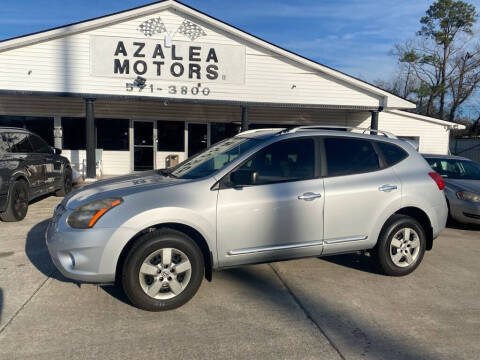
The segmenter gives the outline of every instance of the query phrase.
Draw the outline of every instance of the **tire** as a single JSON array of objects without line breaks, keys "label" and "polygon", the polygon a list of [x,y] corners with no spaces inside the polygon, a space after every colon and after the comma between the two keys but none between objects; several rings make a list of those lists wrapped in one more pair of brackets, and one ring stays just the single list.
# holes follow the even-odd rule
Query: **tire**
[{"label": "tire", "polygon": [[64,172],[62,180],[61,188],[55,192],[55,195],[59,197],[63,197],[72,191],[72,172],[71,168],[67,167]]},{"label": "tire", "polygon": [[425,231],[418,221],[411,217],[403,215],[393,215],[384,226],[379,237],[379,239],[373,253],[375,259],[381,271],[387,275],[394,276],[403,276],[412,272],[418,267],[422,260],[425,253],[426,243],[426,238]]},{"label": "tire", "polygon": [[0,219],[6,222],[11,222],[20,221],[24,219],[27,214],[28,210],[28,183],[24,180],[21,179],[14,182],[10,190],[8,195],[8,199],[6,209],[3,213],[0,213]]},{"label": "tire", "polygon": [[[204,259],[201,251],[197,244],[188,236],[178,231],[170,229],[161,229],[141,236],[132,247],[126,257],[122,270],[121,282],[125,293],[132,303],[138,308],[149,311],[161,311],[173,309],[182,306],[194,296],[200,286],[204,276]],[[171,261],[169,262],[169,252]]]}]

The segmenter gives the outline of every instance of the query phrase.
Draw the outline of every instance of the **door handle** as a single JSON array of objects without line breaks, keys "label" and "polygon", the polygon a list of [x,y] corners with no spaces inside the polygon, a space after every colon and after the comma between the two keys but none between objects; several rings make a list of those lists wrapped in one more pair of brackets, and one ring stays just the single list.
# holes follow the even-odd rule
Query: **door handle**
[{"label": "door handle", "polygon": [[381,186],[377,189],[380,191],[387,192],[389,192],[393,190],[397,190],[397,185],[391,184],[386,184]]},{"label": "door handle", "polygon": [[312,201],[317,198],[320,198],[321,196],[321,194],[319,193],[307,192],[303,194],[298,196],[298,199],[301,200],[308,201]]}]

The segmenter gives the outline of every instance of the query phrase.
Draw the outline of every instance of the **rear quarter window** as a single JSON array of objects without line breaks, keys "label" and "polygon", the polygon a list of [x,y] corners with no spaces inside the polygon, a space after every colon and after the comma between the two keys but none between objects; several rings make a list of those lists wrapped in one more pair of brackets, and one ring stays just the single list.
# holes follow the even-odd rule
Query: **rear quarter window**
[{"label": "rear quarter window", "polygon": [[408,157],[408,153],[400,147],[394,144],[378,141],[380,142],[376,142],[376,143],[382,153],[385,162],[387,166],[391,166],[396,164]]}]

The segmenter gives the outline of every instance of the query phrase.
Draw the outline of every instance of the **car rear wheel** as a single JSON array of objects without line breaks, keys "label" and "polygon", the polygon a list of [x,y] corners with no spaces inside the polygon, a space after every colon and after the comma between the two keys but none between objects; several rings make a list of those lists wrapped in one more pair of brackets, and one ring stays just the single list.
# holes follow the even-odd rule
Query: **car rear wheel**
[{"label": "car rear wheel", "polygon": [[401,276],[406,275],[412,272],[418,267],[422,260],[425,252],[426,244],[426,236],[424,230],[418,221],[411,217],[403,215],[394,215],[385,225],[380,235],[377,245],[374,250],[374,256],[380,268],[385,274],[393,276]]},{"label": "car rear wheel", "polygon": [[65,168],[62,181],[61,188],[55,192],[56,197],[57,196],[62,197],[66,195],[71,192],[72,188],[72,172],[71,168]]},{"label": "car rear wheel", "polygon": [[8,200],[5,212],[0,213],[0,219],[7,222],[12,222],[19,221],[25,218],[28,211],[28,184],[23,180],[18,180],[13,183],[8,195]]},{"label": "car rear wheel", "polygon": [[122,286],[127,296],[135,306],[148,311],[160,311],[174,309],[184,304],[194,296],[202,281],[204,274],[204,263],[201,251],[194,241],[183,233],[170,229],[162,229],[141,236],[129,252],[124,263],[122,271]]}]

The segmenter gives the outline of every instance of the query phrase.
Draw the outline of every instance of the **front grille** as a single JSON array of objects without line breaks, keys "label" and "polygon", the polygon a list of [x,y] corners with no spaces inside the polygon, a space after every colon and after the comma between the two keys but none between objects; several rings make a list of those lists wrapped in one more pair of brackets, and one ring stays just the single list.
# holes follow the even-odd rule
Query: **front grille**
[{"label": "front grille", "polygon": [[463,212],[463,215],[470,218],[476,219],[480,219],[480,215],[474,214]]}]

